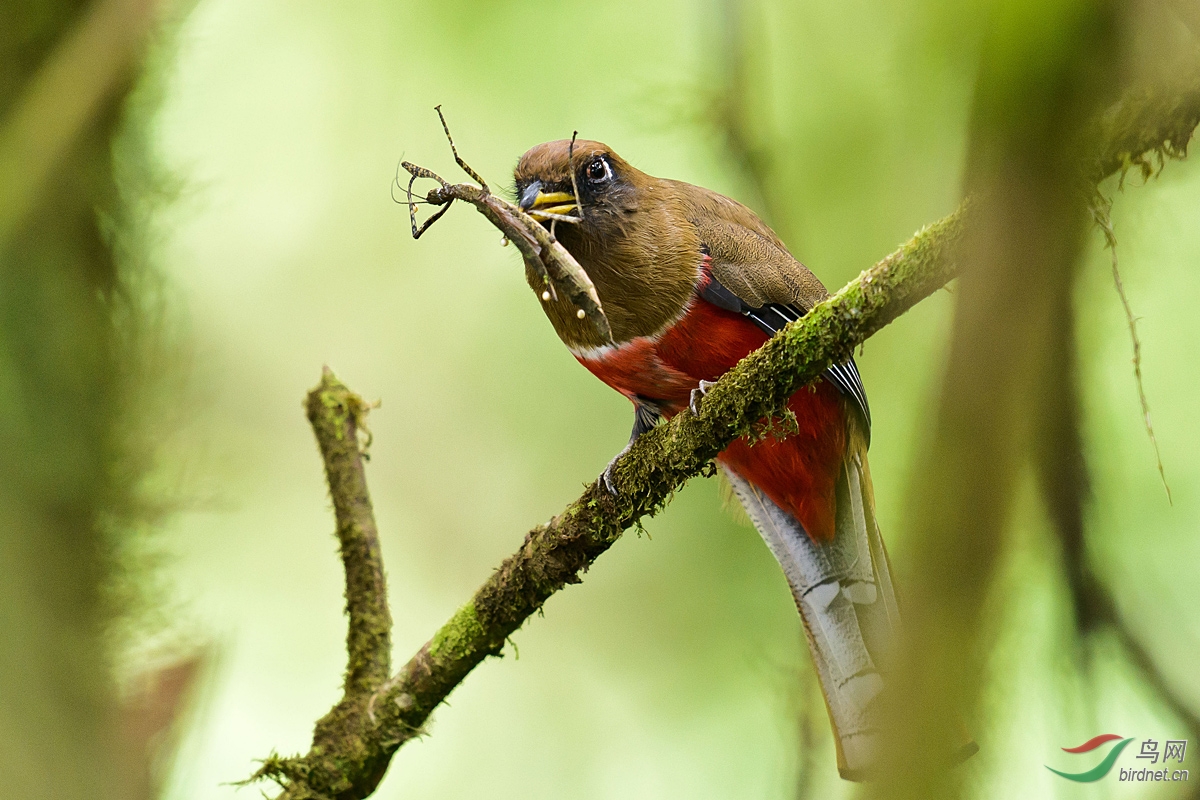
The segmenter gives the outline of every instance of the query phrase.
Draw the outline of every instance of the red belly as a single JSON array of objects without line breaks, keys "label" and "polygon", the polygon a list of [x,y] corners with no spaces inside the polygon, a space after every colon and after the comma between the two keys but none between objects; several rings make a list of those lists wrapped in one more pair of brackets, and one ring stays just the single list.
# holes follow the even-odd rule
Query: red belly
[{"label": "red belly", "polygon": [[[593,358],[576,356],[589,371],[632,400],[651,401],[669,418],[687,406],[691,392],[702,379],[713,381],[766,341],[768,337],[745,317],[696,298],[682,319],[657,338],[641,337],[606,351]],[[731,443],[717,460],[761,489],[777,504],[794,515],[816,542],[833,539],[836,504],[835,486],[846,445],[844,407],[837,388],[823,379],[794,393],[788,406],[795,415],[800,429],[780,442],[771,436],[751,446],[744,438]]]}]

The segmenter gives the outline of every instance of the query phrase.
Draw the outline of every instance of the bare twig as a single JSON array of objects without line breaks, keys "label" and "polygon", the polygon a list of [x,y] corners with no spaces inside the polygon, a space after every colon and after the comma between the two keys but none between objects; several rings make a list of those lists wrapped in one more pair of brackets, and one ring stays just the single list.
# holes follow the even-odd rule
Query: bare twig
[{"label": "bare twig", "polygon": [[1097,193],[1091,205],[1092,218],[1102,231],[1111,257],[1111,267],[1114,284],[1125,314],[1132,344],[1132,360],[1136,387],[1142,411],[1144,424],[1154,452],[1157,469],[1169,503],[1173,505],[1170,487],[1167,481],[1159,447],[1154,431],[1149,404],[1145,391],[1142,373],[1141,344],[1137,331],[1137,321],[1126,293],[1119,269],[1116,235],[1111,220],[1111,200]]},{"label": "bare twig", "polygon": [[[1195,62],[1182,66],[1176,85],[1165,87],[1144,87],[1124,103],[1115,106],[1100,119],[1100,139],[1105,145],[1089,177],[1097,184],[1105,177],[1115,172],[1120,174],[1122,186],[1128,170],[1136,169],[1145,181],[1161,168],[1167,159],[1184,157],[1193,129],[1187,126],[1200,112],[1200,83]],[[1115,236],[1109,215],[1111,202],[1097,191],[1091,202],[1092,216],[1101,228],[1111,252],[1114,282],[1125,312],[1134,350],[1133,359],[1136,383],[1146,428],[1154,449],[1157,467],[1169,501],[1171,496],[1152,424],[1141,373],[1140,343],[1136,330],[1136,320],[1125,292],[1118,267]],[[1196,11],[1188,3],[1172,3],[1181,12],[1186,8],[1191,19]]]}]

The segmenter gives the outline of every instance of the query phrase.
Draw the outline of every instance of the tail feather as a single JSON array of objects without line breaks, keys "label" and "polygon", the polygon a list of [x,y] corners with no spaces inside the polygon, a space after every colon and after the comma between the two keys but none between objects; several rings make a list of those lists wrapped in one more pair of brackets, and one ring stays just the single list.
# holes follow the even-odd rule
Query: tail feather
[{"label": "tail feather", "polygon": [[733,490],[783,569],[801,614],[834,731],[840,772],[845,779],[860,780],[872,773],[880,724],[877,699],[886,681],[889,656],[899,637],[899,614],[889,563],[875,518],[865,447],[849,447],[837,484],[836,533],[832,541],[816,544],[800,523],[752,484],[728,468],[724,470]]}]

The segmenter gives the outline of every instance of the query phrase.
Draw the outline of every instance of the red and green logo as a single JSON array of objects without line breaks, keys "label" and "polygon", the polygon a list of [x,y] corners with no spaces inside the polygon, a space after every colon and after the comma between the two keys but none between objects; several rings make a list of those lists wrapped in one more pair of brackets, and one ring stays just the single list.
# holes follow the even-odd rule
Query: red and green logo
[{"label": "red and green logo", "polygon": [[1047,769],[1062,777],[1075,782],[1094,782],[1108,774],[1122,751],[1133,739],[1125,738],[1115,734],[1101,734],[1076,747],[1068,748],[1062,748],[1065,752],[1076,754],[1090,753],[1113,741],[1120,740],[1096,766],[1084,772],[1074,773],[1063,772],[1046,765]]}]

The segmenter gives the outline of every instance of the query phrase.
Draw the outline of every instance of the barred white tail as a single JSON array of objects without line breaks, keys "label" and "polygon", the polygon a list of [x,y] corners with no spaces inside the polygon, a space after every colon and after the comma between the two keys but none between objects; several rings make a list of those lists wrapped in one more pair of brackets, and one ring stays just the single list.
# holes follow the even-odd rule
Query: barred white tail
[{"label": "barred white tail", "polygon": [[832,542],[816,544],[798,522],[753,485],[728,469],[724,470],[737,497],[783,569],[800,612],[834,731],[840,775],[848,780],[861,780],[873,773],[881,722],[877,699],[886,681],[889,655],[899,638],[899,614],[886,553],[876,521],[865,448],[851,446],[837,485],[836,535]]}]

